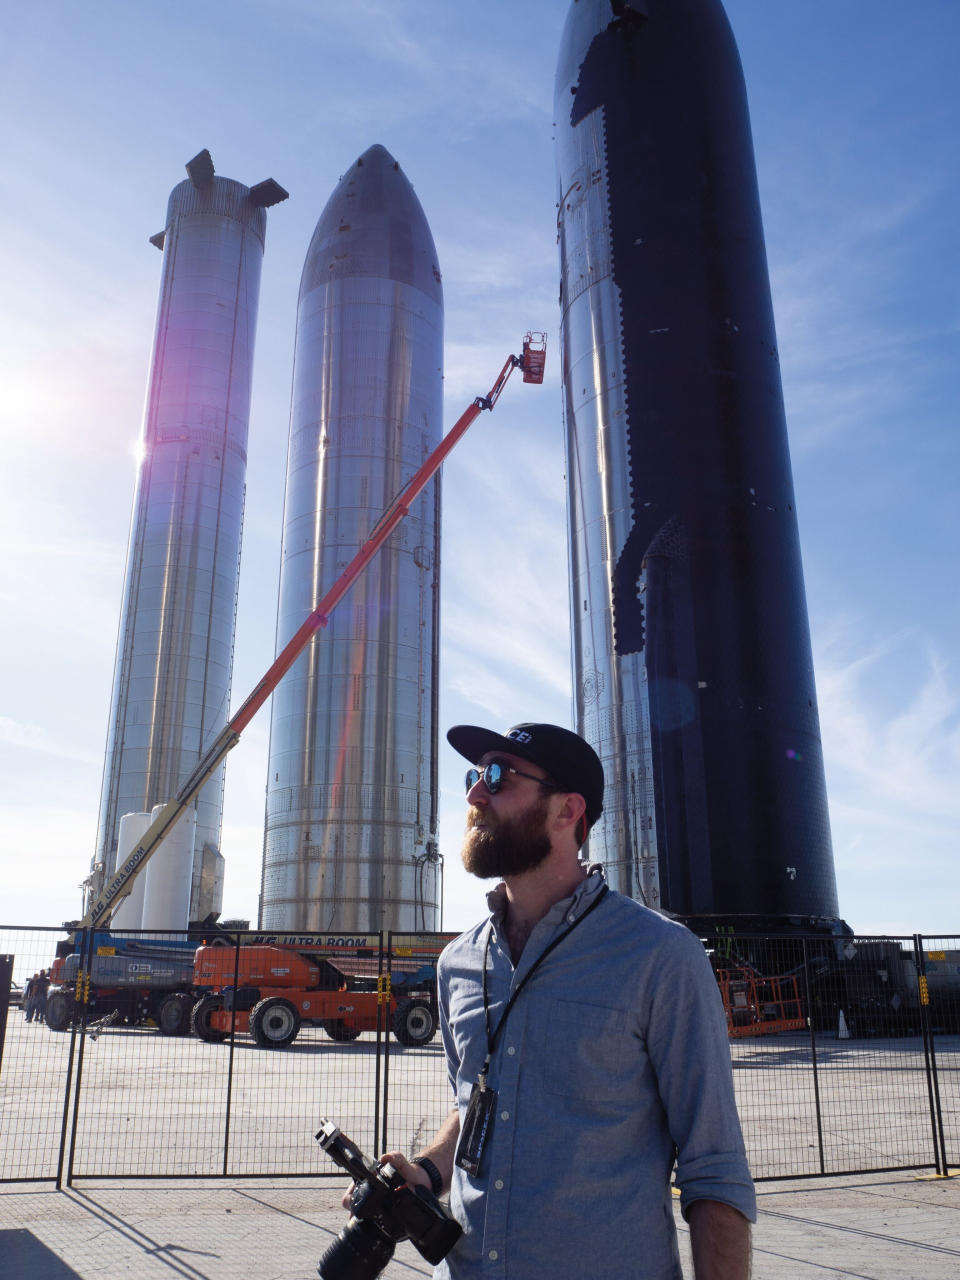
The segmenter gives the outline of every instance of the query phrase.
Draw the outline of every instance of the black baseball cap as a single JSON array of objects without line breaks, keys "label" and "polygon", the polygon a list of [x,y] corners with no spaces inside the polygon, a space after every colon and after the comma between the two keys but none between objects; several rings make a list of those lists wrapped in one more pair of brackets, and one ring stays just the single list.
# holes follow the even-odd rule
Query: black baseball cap
[{"label": "black baseball cap", "polygon": [[499,751],[525,759],[543,768],[562,789],[582,795],[586,803],[585,815],[589,826],[594,824],[602,812],[604,784],[603,767],[595,751],[582,737],[562,727],[550,724],[528,722],[515,725],[504,734],[477,726],[457,725],[448,730],[447,739],[457,752],[475,765],[485,753]]}]

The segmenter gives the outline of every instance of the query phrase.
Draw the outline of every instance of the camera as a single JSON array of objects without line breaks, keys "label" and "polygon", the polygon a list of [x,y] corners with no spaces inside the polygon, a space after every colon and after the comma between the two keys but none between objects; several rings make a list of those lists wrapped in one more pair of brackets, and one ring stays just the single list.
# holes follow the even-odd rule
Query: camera
[{"label": "camera", "polygon": [[424,1187],[408,1185],[400,1174],[388,1163],[380,1167],[366,1157],[332,1122],[324,1117],[316,1139],[331,1158],[353,1178],[355,1185],[351,1194],[351,1216],[346,1226],[321,1257],[317,1271],[322,1280],[374,1280],[391,1259],[397,1242],[409,1239],[424,1259],[435,1266],[443,1259],[462,1235],[462,1229],[433,1194]]}]

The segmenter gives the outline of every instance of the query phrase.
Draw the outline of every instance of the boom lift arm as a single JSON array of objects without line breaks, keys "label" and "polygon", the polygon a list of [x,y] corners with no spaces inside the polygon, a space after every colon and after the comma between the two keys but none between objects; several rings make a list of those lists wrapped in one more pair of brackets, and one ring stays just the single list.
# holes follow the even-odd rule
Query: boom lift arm
[{"label": "boom lift arm", "polygon": [[509,355],[487,396],[477,397],[382,515],[364,545],[273,662],[271,666],[207,750],[191,774],[146,831],[140,843],[105,886],[80,920],[64,925],[70,932],[105,925],[111,913],[126,894],[162,840],[238,740],[241,734],[318,629],[326,626],[331,613],[407,514],[410,507],[481,412],[493,409],[514,368],[522,368],[524,382],[540,384],[543,380],[547,336],[541,332],[528,332],[524,339],[522,356]]}]

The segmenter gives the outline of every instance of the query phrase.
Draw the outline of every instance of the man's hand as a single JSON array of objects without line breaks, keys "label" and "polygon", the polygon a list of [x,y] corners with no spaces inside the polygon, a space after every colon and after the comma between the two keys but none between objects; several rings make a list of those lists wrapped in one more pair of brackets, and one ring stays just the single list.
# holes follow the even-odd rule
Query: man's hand
[{"label": "man's hand", "polygon": [[687,1214],[690,1231],[695,1280],[749,1280],[751,1252],[750,1223],[739,1211],[726,1203],[708,1200],[697,1200],[690,1207]]},{"label": "man's hand", "polygon": [[379,1164],[390,1163],[409,1185],[422,1185],[429,1191],[432,1185],[430,1177],[424,1169],[410,1161],[401,1152],[392,1152],[381,1156]]},{"label": "man's hand", "polygon": [[[453,1169],[454,1155],[459,1135],[459,1120],[457,1108],[453,1107],[434,1139],[420,1154],[430,1158],[439,1171],[445,1189],[449,1187]],[[381,1156],[378,1163],[382,1165],[389,1162],[409,1185],[420,1185],[431,1191],[432,1187],[431,1179],[424,1169],[413,1163],[400,1152],[394,1151]],[[355,1186],[353,1182],[343,1196],[342,1205],[348,1211],[351,1207],[351,1197]]]},{"label": "man's hand", "polygon": [[[427,1190],[431,1190],[431,1181],[429,1175],[419,1166],[414,1164],[401,1153],[395,1151],[382,1155],[377,1163],[381,1166],[389,1162],[408,1184],[424,1186]],[[357,1183],[352,1182],[344,1194],[342,1201],[342,1207],[348,1211],[351,1207],[351,1199]]]}]

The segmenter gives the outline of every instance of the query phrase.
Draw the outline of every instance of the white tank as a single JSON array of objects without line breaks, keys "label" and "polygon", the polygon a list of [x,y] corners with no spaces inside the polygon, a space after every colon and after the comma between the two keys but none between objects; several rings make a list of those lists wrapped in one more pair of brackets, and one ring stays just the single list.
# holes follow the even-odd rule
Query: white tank
[{"label": "white tank", "polygon": [[[135,879],[131,892],[119,903],[112,915],[111,928],[115,930],[137,930],[141,928],[146,880],[146,870]],[[144,812],[125,813],[120,819],[118,834],[118,865],[123,865],[127,858],[136,848],[152,821],[152,814]]]},{"label": "white tank", "polygon": [[[197,819],[196,809],[191,808],[185,811],[170,830],[151,857],[144,874],[145,883],[142,923],[142,930],[180,932],[185,930],[188,922]],[[153,809],[152,817],[156,818],[165,806],[159,805]]]}]

